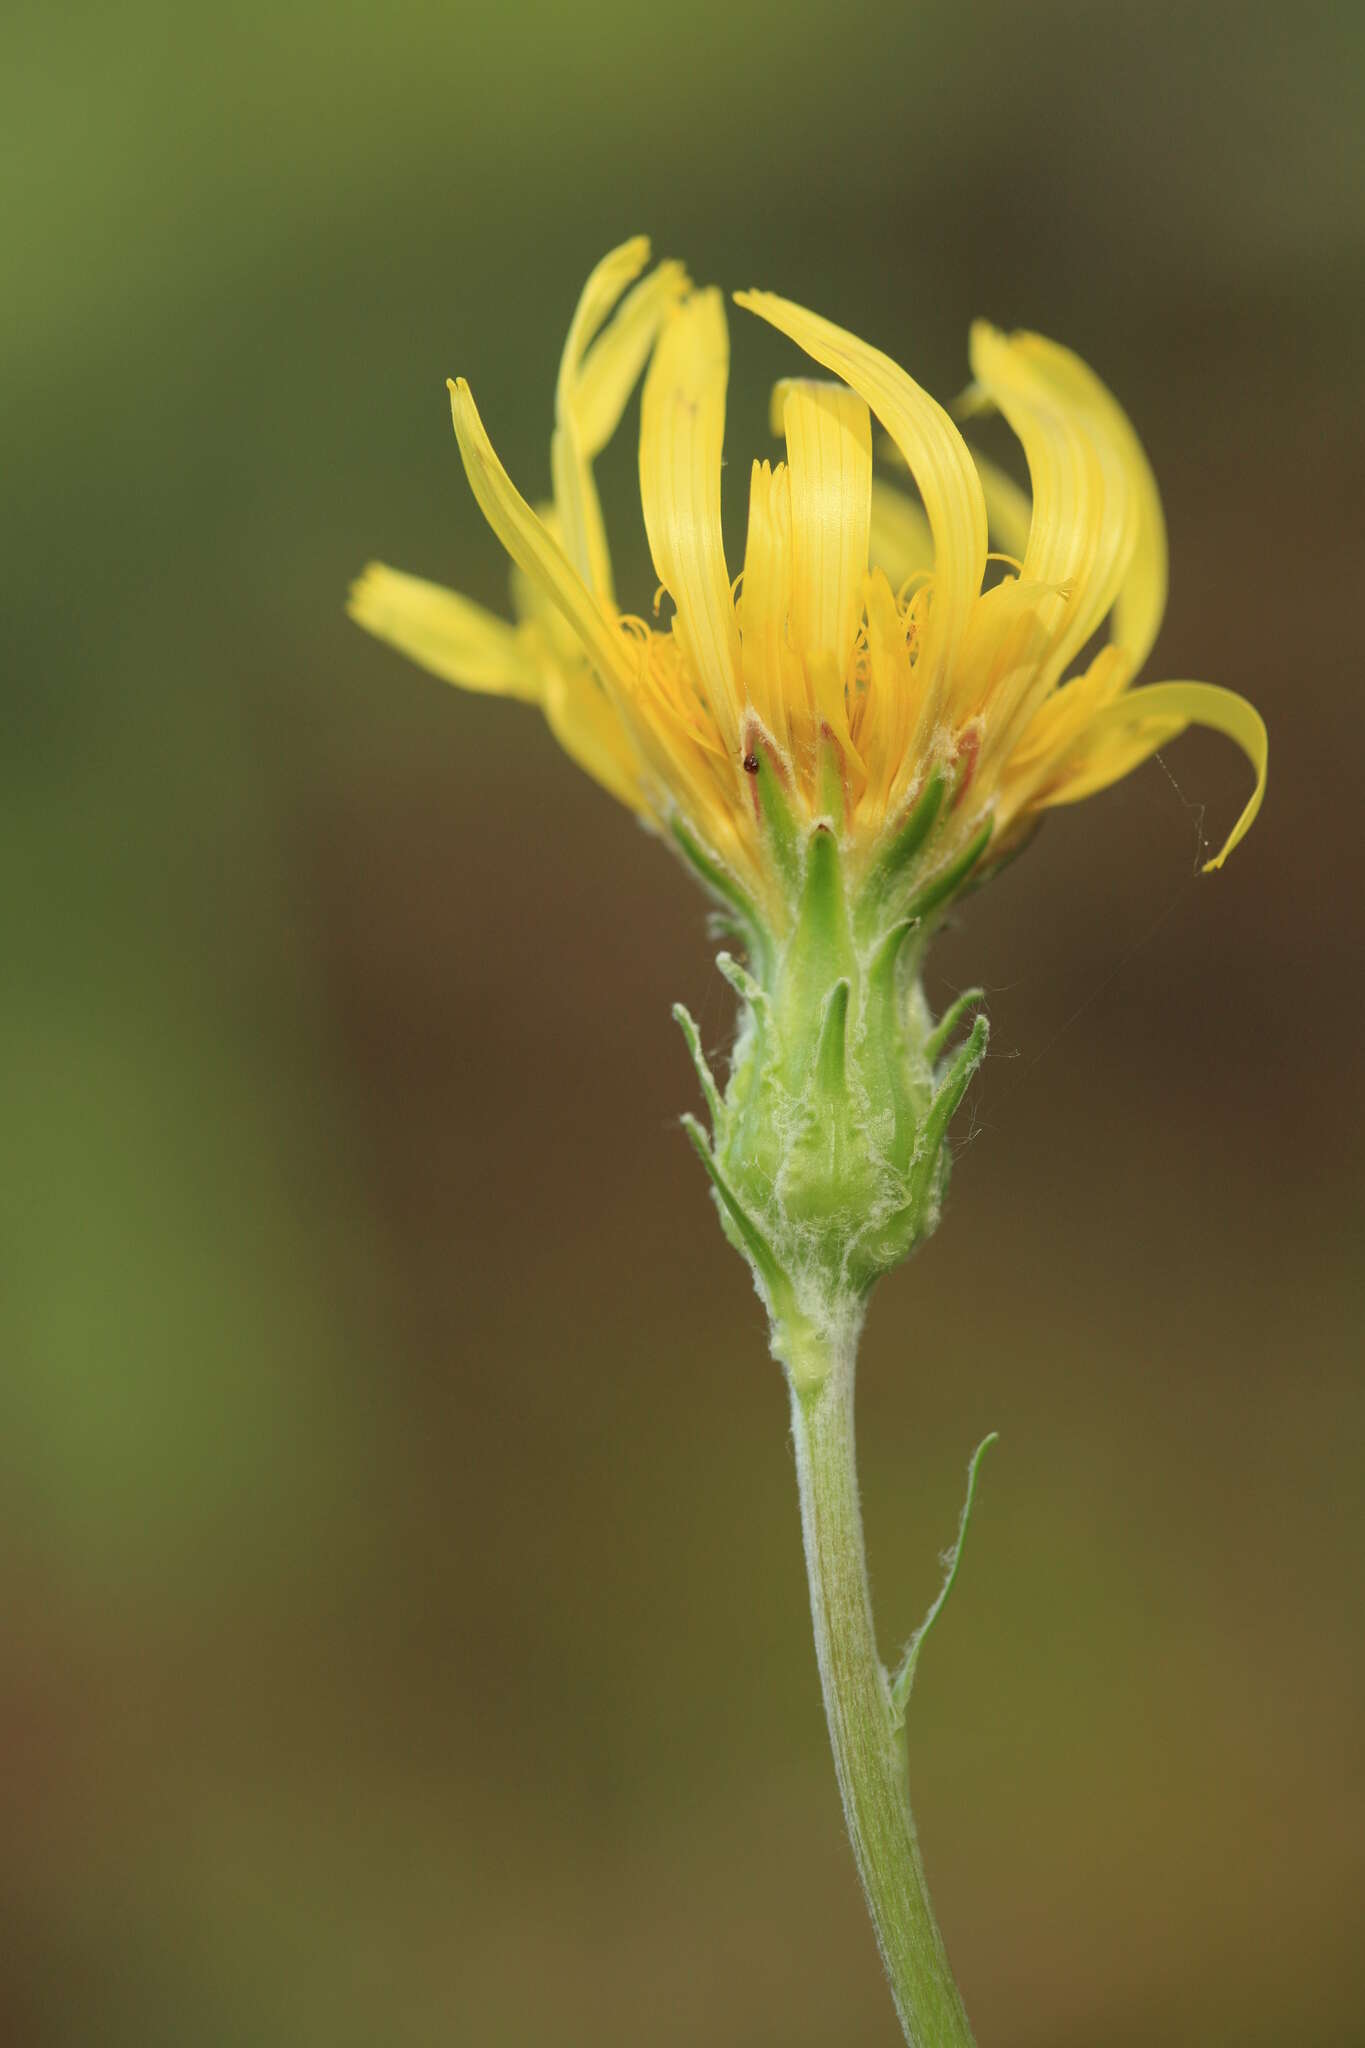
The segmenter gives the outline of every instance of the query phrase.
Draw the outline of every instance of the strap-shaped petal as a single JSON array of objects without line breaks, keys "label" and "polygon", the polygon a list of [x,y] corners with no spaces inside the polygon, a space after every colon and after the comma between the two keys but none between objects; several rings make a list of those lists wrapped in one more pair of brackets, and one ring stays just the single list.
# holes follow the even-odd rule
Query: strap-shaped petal
[{"label": "strap-shaped petal", "polygon": [[693,294],[667,320],[657,342],[643,390],[640,450],[640,478],[643,515],[655,570],[677,607],[675,625],[694,677],[729,748],[738,747],[740,719],[739,637],[721,531],[721,470],[729,349],[723,302],[713,287]]},{"label": "strap-shaped petal", "polygon": [[1072,609],[1052,671],[1057,676],[1111,609],[1111,635],[1137,669],[1149,652],[1164,610],[1167,585],[1167,546],[1164,520],[1154,476],[1131,422],[1105,385],[1076,354],[1037,334],[1002,335],[982,322],[972,330],[971,354],[980,398],[1002,410],[1024,445],[1034,486],[1034,518],[1030,533],[1030,569],[1047,562],[1039,580],[1074,583]]},{"label": "strap-shaped petal", "polygon": [[869,675],[854,739],[868,770],[867,802],[879,819],[884,815],[903,762],[919,708],[920,697],[909,655],[905,623],[884,568],[879,563],[870,573],[864,586]]},{"label": "strap-shaped petal", "polygon": [[980,320],[971,329],[970,354],[973,372],[986,398],[1002,412],[1023,445],[1032,483],[1033,509],[1022,573],[1025,579],[1066,589],[1054,602],[1053,642],[1039,678],[1035,701],[1055,683],[1110,610],[1132,556],[1136,535],[1136,509],[1126,469],[1109,419],[1078,386],[1088,373],[1071,357],[1067,376],[1066,352],[1034,335],[1006,336]]},{"label": "strap-shaped petal", "polygon": [[779,330],[861,396],[896,443],[917,484],[927,512],[935,546],[934,597],[929,638],[934,662],[950,669],[960,646],[970,610],[980,589],[987,549],[987,521],[980,481],[965,443],[945,411],[889,357],[828,321],[768,292],[749,291],[736,294],[736,302]]},{"label": "strap-shaped petal", "polygon": [[1129,658],[1134,673],[1148,656],[1164,613],[1168,581],[1167,530],[1154,474],[1131,422],[1110,391],[1082,359],[1056,343],[1033,335],[1020,338],[1059,397],[1092,417],[1118,453],[1132,503],[1135,532],[1130,560],[1117,588],[1111,621],[1111,638]]},{"label": "strap-shaped petal", "polygon": [[744,695],[769,733],[785,746],[788,707],[785,702],[783,684],[787,629],[792,597],[792,523],[788,474],[785,465],[755,461],[752,467],[745,556],[739,608]]},{"label": "strap-shaped petal", "polygon": [[872,474],[871,424],[867,404],[844,385],[813,380],[786,380],[780,388],[791,494],[793,628],[799,648],[806,657],[830,656],[841,690],[861,614],[863,582],[867,572]]},{"label": "strap-shaped petal", "polygon": [[1129,666],[1122,652],[1111,643],[1100,648],[1085,672],[1068,680],[1064,688],[1055,692],[1039,707],[1019,741],[1012,749],[1001,771],[1013,787],[1030,797],[1056,779],[1060,768],[1066,768],[1099,712],[1119,696],[1130,681]]},{"label": "strap-shaped petal", "polygon": [[363,629],[392,645],[433,674],[471,691],[538,701],[542,698],[542,672],[524,628],[515,628],[444,586],[371,562],[350,589],[347,610]]},{"label": "strap-shaped petal", "polygon": [[649,239],[638,237],[609,253],[594,269],[579,300],[562,355],[556,391],[556,423],[551,446],[552,482],[567,551],[579,573],[598,596],[612,599],[610,557],[591,464],[615,430],[664,317],[686,288],[686,273],[678,263],[664,263],[632,291],[603,330],[612,308],[649,258]]},{"label": "strap-shaped petal", "polygon": [[642,791],[638,758],[616,709],[590,673],[580,668],[576,673],[553,669],[547,675],[544,696],[545,718],[565,752],[613,796],[646,818],[651,814]]},{"label": "strap-shaped petal", "polygon": [[1245,699],[1229,689],[1204,683],[1180,681],[1155,684],[1126,692],[1096,716],[1068,775],[1045,799],[1050,805],[1076,801],[1116,781],[1192,724],[1222,733],[1240,748],[1251,764],[1256,777],[1253,792],[1218,854],[1205,863],[1205,872],[1220,868],[1249,830],[1262,805],[1267,779],[1268,735],[1262,715]]},{"label": "strap-shaped petal", "polygon": [[1145,663],[1160,627],[1165,609],[1168,586],[1168,546],[1165,519],[1155,478],[1137,435],[1116,403],[1112,401],[1137,507],[1137,535],[1128,571],[1118,592],[1111,621],[1111,639],[1130,659],[1134,673]]},{"label": "strap-shaped petal", "polygon": [[648,236],[638,234],[612,249],[595,265],[582,290],[569,326],[561,362],[556,397],[559,404],[570,398],[584,354],[629,285],[639,276],[649,259],[651,244]]},{"label": "strap-shaped petal", "polygon": [[465,379],[450,381],[452,417],[464,467],[479,508],[515,564],[552,599],[573,629],[605,684],[631,691],[636,670],[624,639],[580,578],[556,540],[515,488],[492,447]]},{"label": "strap-shaped petal", "polygon": [[611,438],[652,349],[661,325],[689,289],[689,278],[682,263],[665,260],[624,298],[609,324],[598,335],[583,360],[573,399],[573,410],[587,457],[594,460]]}]

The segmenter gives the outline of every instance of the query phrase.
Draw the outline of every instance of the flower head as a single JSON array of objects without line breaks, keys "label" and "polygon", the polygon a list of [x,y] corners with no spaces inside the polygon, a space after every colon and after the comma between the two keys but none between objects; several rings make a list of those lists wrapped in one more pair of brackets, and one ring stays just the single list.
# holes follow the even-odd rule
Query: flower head
[{"label": "flower head", "polygon": [[[1259,714],[1234,692],[1183,680],[1131,687],[1158,631],[1166,595],[1166,539],[1156,484],[1132,426],[1108,391],[1075,355],[1043,337],[972,327],[967,414],[999,410],[1023,444],[1033,499],[970,449],[950,415],[887,356],[824,319],[763,291],[737,294],[737,303],[792,339],[823,375],[786,379],[773,393],[772,423],[787,459],[753,461],[742,572],[732,577],[721,535],[721,471],[729,345],[721,294],[692,288],[680,265],[665,262],[644,277],[649,243],[641,237],[610,253],[591,275],[571,323],[557,382],[551,450],[552,504],[536,512],[509,481],[463,380],[450,384],[456,438],[476,499],[514,562],[515,627],[436,585],[372,564],[352,591],[352,616],[439,674],[465,687],[538,701],[567,752],[647,823],[673,838],[720,895],[737,894],[777,934],[794,920],[803,864],[793,851],[820,822],[836,835],[851,888],[897,864],[907,891],[995,864],[1048,808],[1080,799],[1119,779],[1193,723],[1236,740],[1255,767],[1255,790],[1211,867],[1219,866],[1251,825],[1264,793],[1267,736]],[[593,467],[643,370],[639,479],[645,528],[668,615],[619,609]],[[874,474],[874,419],[918,496]]]},{"label": "flower head", "polygon": [[[767,293],[739,293],[739,304],[794,341],[823,375],[785,380],[774,391],[772,424],[786,458],[753,462],[742,573],[732,578],[722,539],[720,491],[729,341],[722,299],[667,262],[646,276],[643,238],[612,252],[591,275],[571,324],[556,388],[549,506],[536,512],[510,482],[463,381],[449,387],[458,445],[477,501],[514,562],[515,627],[438,587],[374,564],[352,591],[352,615],[438,673],[466,687],[538,701],[567,752],[679,849],[713,894],[748,959],[718,959],[741,1003],[725,1093],[709,1071],[695,1023],[677,1010],[711,1115],[711,1136],[687,1119],[729,1238],[749,1262],[795,1385],[860,1317],[871,1285],[935,1227],[948,1170],[947,1128],[987,1047],[987,1022],[971,990],[935,1025],[919,977],[925,944],[953,897],[1014,849],[1043,811],[1103,789],[1194,722],[1229,734],[1253,761],[1255,790],[1212,867],[1250,828],[1265,787],[1266,734],[1257,712],[1231,691],[1189,681],[1131,687],[1159,627],[1166,594],[1166,540],[1156,485],[1135,434],[1116,402],[1075,355],[1037,336],[973,327],[967,413],[999,410],[1022,441],[1033,499],[970,450],[950,416],[889,358],[827,321]],[[619,609],[593,468],[643,371],[639,479],[644,523],[661,589],[648,619]],[[874,419],[918,496],[874,475]]]}]

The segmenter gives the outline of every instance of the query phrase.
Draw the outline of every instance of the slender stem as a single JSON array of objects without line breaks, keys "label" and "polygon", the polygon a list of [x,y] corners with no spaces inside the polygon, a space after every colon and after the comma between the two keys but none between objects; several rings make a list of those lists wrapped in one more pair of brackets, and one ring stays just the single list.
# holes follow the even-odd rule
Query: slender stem
[{"label": "slender stem", "polygon": [[878,1655],[867,1573],[855,1460],[853,1406],[856,1337],[831,1351],[818,1382],[809,1352],[791,1374],[793,1427],[814,1632],[826,1714],[847,1828],[897,2011],[909,2048],[972,2048],[972,2035],[930,1904],[909,1799],[903,1732],[896,1727],[889,1682]]}]

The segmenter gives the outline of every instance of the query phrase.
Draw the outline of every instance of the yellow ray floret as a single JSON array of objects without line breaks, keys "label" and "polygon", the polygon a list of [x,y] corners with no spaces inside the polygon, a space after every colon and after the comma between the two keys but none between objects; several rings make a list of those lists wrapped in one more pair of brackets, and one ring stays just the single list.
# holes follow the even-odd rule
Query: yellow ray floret
[{"label": "yellow ray floret", "polygon": [[[1077,356],[1040,336],[974,325],[969,342],[973,380],[959,413],[1000,412],[1021,442],[1031,491],[973,453],[953,419],[890,358],[830,322],[767,292],[738,293],[737,302],[794,342],[822,374],[783,380],[774,391],[772,425],[786,456],[753,461],[742,575],[732,580],[721,531],[721,483],[730,344],[722,299],[667,262],[646,273],[650,245],[639,237],[604,257],[582,293],[560,363],[551,440],[552,505],[539,513],[515,488],[493,449],[466,383],[450,384],[455,435],[474,496],[514,563],[515,626],[419,578],[373,564],[353,588],[350,610],[360,625],[461,687],[538,701],[566,751],[652,827],[682,831],[761,903],[780,893],[755,791],[761,753],[799,816],[834,826],[855,869],[869,869],[935,775],[951,792],[936,858],[946,863],[988,829],[993,857],[1008,850],[1043,811],[1103,790],[1193,724],[1230,737],[1253,765],[1254,791],[1210,868],[1220,866],[1249,829],[1265,793],[1267,738],[1260,714],[1232,691],[1190,681],[1131,687],[1161,624],[1167,585],[1166,533],[1155,482],[1135,432],[1111,394]],[[593,468],[643,372],[639,467],[645,533],[668,610],[620,611]],[[917,495],[873,474],[873,418]]]}]

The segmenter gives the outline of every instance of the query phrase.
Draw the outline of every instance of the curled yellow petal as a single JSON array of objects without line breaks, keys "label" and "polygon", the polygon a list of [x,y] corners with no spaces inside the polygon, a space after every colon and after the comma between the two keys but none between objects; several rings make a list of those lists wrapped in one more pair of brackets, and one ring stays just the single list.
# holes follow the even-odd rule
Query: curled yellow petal
[{"label": "curled yellow petal", "polygon": [[783,424],[787,448],[791,508],[793,629],[799,650],[806,658],[831,657],[840,695],[861,613],[863,582],[867,572],[872,470],[870,417],[866,403],[843,385],[791,379],[784,387]]},{"label": "curled yellow petal", "polygon": [[1024,579],[1062,591],[1050,606],[1053,644],[1030,701],[1040,701],[1110,611],[1131,559],[1136,537],[1136,506],[1109,415],[1079,387],[1083,365],[1057,363],[1067,353],[1033,335],[1007,336],[980,320],[970,330],[970,360],[980,389],[1003,414],[1023,445],[1032,487],[1032,515],[1022,569]]},{"label": "curled yellow petal", "polygon": [[884,816],[914,728],[920,696],[910,658],[905,622],[885,571],[879,564],[869,572],[864,588],[867,640],[868,678],[855,738],[868,775],[868,801],[878,818]]},{"label": "curled yellow petal", "polygon": [[1100,430],[1116,449],[1132,504],[1135,531],[1132,552],[1117,590],[1111,621],[1111,637],[1137,671],[1149,653],[1164,614],[1168,577],[1168,559],[1165,521],[1155,478],[1137,433],[1122,408],[1099,377],[1074,352],[1036,335],[1017,337],[1033,357],[1062,401],[1089,412]]},{"label": "curled yellow petal", "polygon": [[688,289],[688,274],[681,263],[665,260],[623,299],[615,314],[593,342],[582,361],[570,404],[587,458],[595,458],[611,438],[650,353],[662,323]]},{"label": "curled yellow petal", "polygon": [[467,384],[462,378],[450,382],[452,415],[462,460],[477,503],[514,563],[551,598],[573,629],[604,682],[629,689],[635,672],[625,642],[543,523],[516,490],[491,445]]},{"label": "curled yellow petal", "polygon": [[1099,713],[1084,736],[1081,757],[1045,801],[1055,803],[1074,801],[1116,780],[1192,724],[1216,731],[1233,741],[1247,757],[1256,776],[1253,792],[1218,854],[1204,864],[1205,873],[1220,868],[1251,827],[1263,802],[1267,777],[1268,737],[1264,719],[1246,699],[1226,688],[1198,682],[1162,682],[1125,693]]},{"label": "curled yellow petal", "polygon": [[1148,656],[1164,613],[1169,578],[1166,527],[1156,481],[1139,438],[1125,412],[1098,376],[1075,354],[1056,343],[1031,334],[1020,338],[1063,402],[1087,411],[1117,452],[1132,505],[1134,532],[1132,551],[1116,592],[1111,621],[1111,639],[1128,657],[1134,673]]},{"label": "curled yellow petal", "polygon": [[573,760],[622,803],[646,818],[651,814],[642,794],[638,759],[616,709],[589,673],[552,669],[547,675],[544,694],[544,714],[557,740]]},{"label": "curled yellow petal", "polygon": [[755,462],[752,467],[744,568],[739,606],[744,696],[768,731],[785,744],[789,712],[783,683],[788,656],[786,636],[792,593],[792,541],[789,481],[785,465]]},{"label": "curled yellow petal", "polygon": [[987,549],[987,521],[980,481],[964,441],[946,412],[889,357],[833,324],[769,292],[737,292],[736,302],[780,331],[860,395],[896,443],[918,486],[933,534],[935,553],[931,640],[935,665],[950,670],[966,630],[969,612],[980,590]]},{"label": "curled yellow petal", "polygon": [[472,691],[538,701],[542,693],[542,674],[524,630],[507,624],[473,602],[436,583],[371,562],[350,589],[347,610],[361,627],[445,680]]},{"label": "curled yellow petal", "polygon": [[[1048,500],[1053,509],[1070,491],[1090,508],[1072,526],[1090,525],[1093,546],[1073,567],[1046,575],[1043,580],[1076,583],[1075,634],[1068,634],[1070,658],[1112,606],[1111,635],[1136,670],[1147,657],[1163,616],[1167,589],[1167,539],[1159,494],[1149,462],[1130,420],[1101,379],[1075,353],[1040,335],[1023,332],[1005,336],[979,322],[972,332],[972,362],[978,381],[968,395],[967,409],[975,413],[999,407],[1022,439],[1033,475],[1035,459],[1045,468]],[[1067,514],[1052,510],[1051,539],[1064,540]]]},{"label": "curled yellow petal", "polygon": [[649,239],[639,236],[609,253],[595,268],[583,290],[568,333],[557,381],[551,462],[555,499],[567,554],[587,584],[600,598],[613,598],[610,557],[591,464],[615,430],[664,317],[686,287],[686,273],[678,263],[663,263],[617,306],[617,302],[649,258]]},{"label": "curled yellow petal", "polygon": [[650,239],[644,235],[634,237],[610,251],[595,266],[583,288],[570,323],[561,359],[556,390],[556,412],[561,415],[573,409],[580,367],[587,350],[629,285],[638,277],[650,257]]},{"label": "curled yellow petal", "polygon": [[658,338],[643,390],[639,468],[644,521],[656,572],[675,603],[677,633],[728,749],[737,750],[739,733],[739,636],[721,532],[721,468],[729,350],[723,303],[715,289],[696,292],[671,315]]}]

